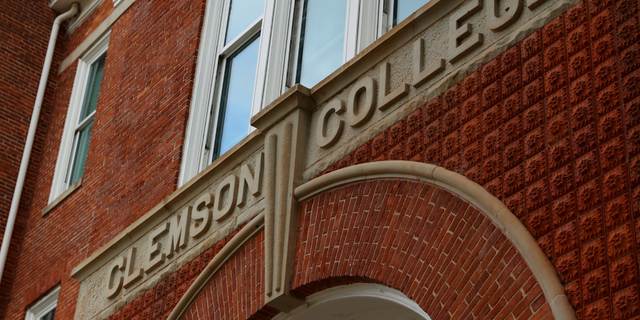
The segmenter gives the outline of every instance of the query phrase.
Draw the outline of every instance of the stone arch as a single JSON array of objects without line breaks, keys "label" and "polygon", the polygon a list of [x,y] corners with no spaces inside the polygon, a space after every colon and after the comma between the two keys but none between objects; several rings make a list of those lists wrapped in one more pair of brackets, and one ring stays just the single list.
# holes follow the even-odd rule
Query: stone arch
[{"label": "stone arch", "polygon": [[[525,263],[525,271],[530,270],[540,288],[556,319],[575,319],[575,313],[565,294],[564,289],[555,269],[529,232],[502,202],[479,185],[461,175],[433,165],[406,161],[383,161],[357,165],[338,170],[319,177],[297,188],[294,195],[301,201],[297,246],[291,287],[294,292],[304,293],[305,287],[324,277],[368,277],[402,291],[424,307],[432,306],[433,299],[424,296],[427,292],[415,293],[421,281],[431,281],[430,285],[451,285],[445,277],[433,277],[427,280],[420,277],[433,270],[461,272],[455,267],[475,265],[468,255],[464,262],[443,258],[457,242],[449,240],[460,230],[461,221],[474,220],[480,227],[467,229],[465,233],[475,230],[476,237],[469,240],[495,240],[493,245],[481,249],[481,260],[487,257],[487,252],[494,250],[496,255],[501,254],[508,259],[510,250],[515,250]],[[363,214],[368,209],[374,214],[376,204],[399,208],[398,201],[404,201],[401,211],[413,206],[410,218],[422,222],[422,226],[417,222],[412,225],[407,219],[402,220],[398,217],[377,215],[378,221],[372,221]],[[336,212],[350,215],[349,227],[360,228],[353,234],[344,236],[336,235],[319,236],[312,230],[334,230],[337,219]],[[411,234],[430,222],[437,222],[430,231],[445,230],[443,234],[433,238],[435,247],[442,243],[446,248],[420,247],[417,240],[425,241],[423,235]],[[462,297],[473,302],[475,298],[467,294],[487,287],[465,289],[464,284],[458,293],[453,287],[448,291],[431,292],[431,294],[446,294],[441,298],[457,297],[451,301],[439,301],[441,306],[460,302]],[[477,266],[487,268],[485,273],[466,274],[462,279],[479,279],[485,276],[503,281],[506,274],[495,275],[495,259],[490,262],[479,262]],[[359,237],[357,233],[364,234],[377,232],[361,230],[377,224],[384,230],[402,229],[401,233],[386,232],[382,243],[376,238]],[[368,255],[386,261],[387,264],[376,265],[377,261],[356,261],[364,249],[365,260]],[[416,262],[425,259],[436,259],[434,264],[422,263],[420,267],[406,263],[413,254]],[[415,193],[420,189],[418,200],[395,194],[401,187],[403,193]],[[461,215],[459,219],[443,220],[436,216]],[[322,223],[333,223],[334,227],[313,225],[309,219]],[[458,200],[450,202],[446,209],[440,207],[445,198]],[[336,266],[331,259],[343,259],[342,266]],[[497,286],[496,290],[513,294],[509,289]],[[314,265],[313,261],[323,261],[324,266]],[[427,198],[437,193],[437,197],[430,202]],[[395,196],[393,201],[383,197]],[[347,242],[338,245],[335,240]],[[397,251],[386,250],[385,245]],[[434,290],[428,285],[422,289]],[[433,211],[422,210],[431,206]],[[419,254],[408,250],[421,250]],[[358,244],[353,239],[364,240]],[[505,264],[505,269],[515,267]],[[444,265],[445,260],[453,267]],[[362,199],[369,196],[368,202]],[[405,266],[408,270],[399,270]],[[334,249],[342,246],[339,251]]]},{"label": "stone arch", "polygon": [[432,320],[427,313],[416,303],[401,292],[387,286],[374,283],[365,283],[356,280],[353,284],[334,286],[305,297],[305,304],[287,313],[281,313],[274,317],[273,320],[321,320],[330,319],[385,320],[389,319],[400,320]]},{"label": "stone arch", "polygon": [[[295,189],[295,196],[300,202],[295,256],[291,276],[291,292],[301,298],[341,285],[357,283],[379,283],[398,290],[417,303],[433,319],[455,318],[473,312],[481,318],[514,315],[524,319],[542,316],[558,319],[577,319],[555,269],[529,232],[504,204],[479,185],[458,174],[433,165],[404,161],[384,161],[357,165],[332,172],[310,181]],[[241,230],[232,239],[208,265],[177,305],[169,319],[209,319],[272,319],[279,311],[264,305],[264,215],[260,214]],[[388,214],[375,213],[376,206],[384,207]]]}]

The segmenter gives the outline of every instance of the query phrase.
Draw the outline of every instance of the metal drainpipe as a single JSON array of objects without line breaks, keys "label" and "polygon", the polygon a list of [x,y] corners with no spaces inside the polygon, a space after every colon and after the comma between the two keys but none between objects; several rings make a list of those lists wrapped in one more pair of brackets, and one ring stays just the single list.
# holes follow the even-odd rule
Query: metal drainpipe
[{"label": "metal drainpipe", "polygon": [[74,16],[78,10],[78,3],[73,3],[70,10],[58,16],[55,20],[52,28],[43,69],[40,80],[29,129],[25,147],[24,149],[18,176],[8,217],[0,252],[0,282],[1,282],[5,264],[7,259],[9,249],[18,209],[29,162],[36,131],[47,82],[59,29],[61,23],[66,20]]}]

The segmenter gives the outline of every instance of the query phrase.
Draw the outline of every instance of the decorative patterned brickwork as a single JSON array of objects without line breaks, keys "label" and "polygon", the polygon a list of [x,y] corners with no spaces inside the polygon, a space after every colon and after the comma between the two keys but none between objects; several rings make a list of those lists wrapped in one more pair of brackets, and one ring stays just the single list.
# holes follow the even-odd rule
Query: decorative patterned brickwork
[{"label": "decorative patterned brickwork", "polygon": [[292,288],[295,293],[303,297],[330,287],[356,282],[376,282],[398,289],[415,301],[434,319],[531,319],[552,318],[550,309],[535,278],[512,244],[492,222],[472,205],[452,193],[428,183],[411,180],[391,179],[381,179],[347,184],[322,193],[304,201],[300,208],[298,235],[293,271]]},{"label": "decorative patterned brickwork", "polygon": [[[434,124],[444,120],[440,110],[447,93],[434,99],[422,108],[425,152],[413,158],[458,172],[477,182],[506,203],[538,240],[541,247],[553,262],[566,286],[566,291],[579,316],[585,319],[627,319],[638,314],[638,283],[637,234],[640,230],[640,156],[640,64],[638,6],[634,0],[585,0],[486,65],[450,90],[460,87],[462,92],[482,92],[482,113],[475,111],[478,103],[473,96],[457,101],[462,108],[460,141],[464,144],[461,152],[444,151],[446,143],[442,133],[432,129]],[[379,151],[376,160],[400,159],[393,154]],[[514,60],[513,52],[521,52],[520,58]],[[344,160],[339,162],[341,167],[352,164]],[[334,164],[325,173],[339,168]],[[482,81],[476,82],[478,72]],[[501,131],[502,140],[495,135]],[[503,83],[499,90],[496,83]]]}]

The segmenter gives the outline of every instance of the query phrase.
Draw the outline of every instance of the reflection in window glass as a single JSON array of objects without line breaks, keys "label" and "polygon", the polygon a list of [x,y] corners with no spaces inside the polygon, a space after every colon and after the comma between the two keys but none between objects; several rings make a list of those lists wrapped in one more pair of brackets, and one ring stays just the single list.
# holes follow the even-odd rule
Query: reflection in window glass
[{"label": "reflection in window glass", "polygon": [[225,45],[227,44],[237,36],[245,29],[250,26],[250,24],[263,14],[264,6],[264,0],[232,0],[230,4],[229,16],[225,40]]},{"label": "reflection in window glass", "polygon": [[215,152],[216,157],[224,153],[249,134],[250,121],[254,84],[256,73],[260,38],[257,36],[244,48],[227,60],[222,96],[216,142],[217,153]]},{"label": "reflection in window glass", "polygon": [[78,141],[77,142],[75,155],[69,183],[71,185],[78,181],[83,175],[88,152],[89,144],[93,125],[93,121],[90,121],[84,128],[80,130],[77,136]]},{"label": "reflection in window glass", "polygon": [[305,12],[303,17],[302,26],[300,57],[298,78],[301,84],[307,87],[312,87],[342,65],[343,59],[344,37],[346,18],[347,1],[341,0],[307,0],[305,4]]},{"label": "reflection in window glass", "polygon": [[91,65],[84,99],[80,117],[80,122],[96,110],[99,94],[105,62],[106,56],[106,52],[96,61]]},{"label": "reflection in window glass", "polygon": [[393,26],[401,22],[412,14],[429,1],[430,0],[396,0],[395,3],[394,17],[394,21]]},{"label": "reflection in window glass", "polygon": [[72,163],[68,184],[71,185],[78,181],[83,175],[86,162],[92,129],[94,121],[92,115],[96,109],[98,101],[101,83],[103,76],[106,54],[106,52],[91,65],[87,81],[87,85],[78,124],[75,134],[75,152]]}]

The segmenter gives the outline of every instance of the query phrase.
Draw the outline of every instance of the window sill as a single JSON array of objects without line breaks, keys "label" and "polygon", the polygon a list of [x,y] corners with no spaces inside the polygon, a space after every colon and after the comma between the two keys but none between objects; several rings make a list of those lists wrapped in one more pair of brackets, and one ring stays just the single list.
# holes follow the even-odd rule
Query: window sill
[{"label": "window sill", "polygon": [[73,193],[82,186],[82,184],[83,178],[79,178],[81,179],[79,180],[72,185],[59,196],[45,207],[42,211],[42,217],[46,216],[46,215],[58,205],[65,199]]}]

